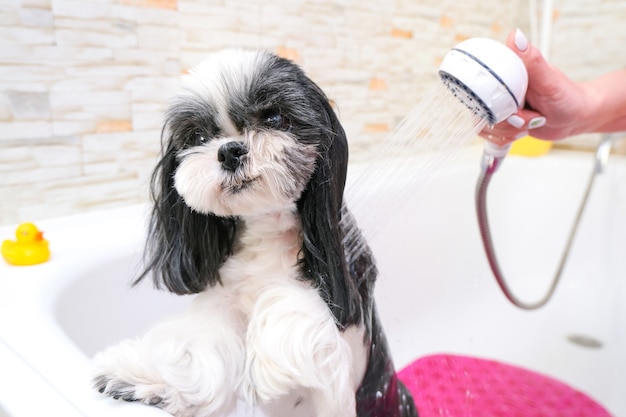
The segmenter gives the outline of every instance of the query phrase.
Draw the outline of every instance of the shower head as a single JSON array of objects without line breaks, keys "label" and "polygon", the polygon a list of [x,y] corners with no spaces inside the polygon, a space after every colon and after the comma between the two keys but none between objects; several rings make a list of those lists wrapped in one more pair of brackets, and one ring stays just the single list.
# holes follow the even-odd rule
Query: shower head
[{"label": "shower head", "polygon": [[442,81],[454,95],[472,111],[491,124],[496,124],[506,119],[517,111],[523,104],[528,82],[528,77],[526,69],[521,59],[508,47],[496,41],[485,38],[473,38],[462,42],[448,52],[440,65],[439,72]]}]

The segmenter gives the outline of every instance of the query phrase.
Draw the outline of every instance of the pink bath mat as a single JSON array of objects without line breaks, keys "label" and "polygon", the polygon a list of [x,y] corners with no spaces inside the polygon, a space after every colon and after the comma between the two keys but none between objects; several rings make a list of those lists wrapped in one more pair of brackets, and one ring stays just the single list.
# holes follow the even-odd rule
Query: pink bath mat
[{"label": "pink bath mat", "polygon": [[546,376],[517,367],[490,360],[451,355],[432,355],[417,360],[399,372],[399,377],[414,397],[419,417],[612,417],[605,409],[586,395],[563,383]]}]

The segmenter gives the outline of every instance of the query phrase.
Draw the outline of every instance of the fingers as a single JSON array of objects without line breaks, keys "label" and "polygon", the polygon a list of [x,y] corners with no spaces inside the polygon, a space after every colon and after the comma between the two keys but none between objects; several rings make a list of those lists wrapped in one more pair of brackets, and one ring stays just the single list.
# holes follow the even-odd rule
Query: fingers
[{"label": "fingers", "polygon": [[532,81],[529,84],[529,93],[545,93],[554,89],[554,74],[556,70],[547,62],[541,53],[538,48],[529,43],[525,35],[519,28],[510,32],[506,41],[507,46],[513,50],[522,60],[528,72],[528,79]]},{"label": "fingers", "polygon": [[509,143],[513,141],[529,134],[534,129],[541,128],[546,122],[546,118],[536,111],[529,109],[520,109],[517,113],[511,116],[506,120],[490,128],[486,128],[478,134],[482,137],[497,144]]},{"label": "fingers", "polygon": [[497,145],[502,146],[512,142],[529,134],[527,131],[521,131],[513,135],[509,132],[505,132],[493,129],[491,130],[487,128],[480,132],[479,136]]},{"label": "fingers", "polygon": [[521,109],[513,115],[508,118],[505,122],[511,127],[515,129],[520,129],[524,128],[527,130],[536,129],[542,127],[546,122],[546,118],[540,113],[534,110],[530,109]]},{"label": "fingers", "polygon": [[[522,60],[528,72],[529,82],[528,91],[526,96],[527,102],[532,105],[535,97],[551,90],[554,70],[546,61],[538,49],[529,43],[526,37],[521,30],[517,29],[509,33],[506,43]],[[508,143],[532,133],[532,129],[538,129],[546,124],[546,117],[539,111],[527,107],[519,110],[506,120],[490,128],[487,128],[480,132],[480,136],[496,144],[501,145]]]}]

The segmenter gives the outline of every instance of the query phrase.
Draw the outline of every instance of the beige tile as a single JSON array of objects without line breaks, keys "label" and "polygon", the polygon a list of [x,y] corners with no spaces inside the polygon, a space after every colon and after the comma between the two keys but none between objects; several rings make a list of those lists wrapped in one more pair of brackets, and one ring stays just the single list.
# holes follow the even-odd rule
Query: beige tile
[{"label": "beige tile", "polygon": [[[24,0],[4,1],[0,15],[0,213],[0,225],[25,216],[36,218],[135,202],[145,198],[147,184],[158,155],[163,111],[169,98],[177,89],[179,75],[204,59],[208,53],[225,47],[264,48],[298,62],[335,102],[351,144],[351,159],[366,159],[437,81],[437,68],[447,50],[466,37],[485,36],[502,41],[511,27],[529,28],[527,1],[470,0],[466,2],[397,0],[392,2],[348,0],[291,1],[227,0],[216,2],[196,0]],[[551,61],[576,80],[590,79],[612,69],[620,68],[626,60],[626,33],[622,30],[626,8],[626,2],[589,0],[559,3],[554,14]],[[592,149],[598,138],[587,135],[562,142],[564,147]]]}]

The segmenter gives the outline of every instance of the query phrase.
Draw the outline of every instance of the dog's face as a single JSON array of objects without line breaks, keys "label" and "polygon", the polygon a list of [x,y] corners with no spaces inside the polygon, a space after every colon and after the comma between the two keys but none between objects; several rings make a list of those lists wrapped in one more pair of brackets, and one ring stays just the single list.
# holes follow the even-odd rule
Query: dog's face
[{"label": "dog's face", "polygon": [[253,221],[254,216],[286,210],[295,210],[300,221],[302,245],[298,259],[301,278],[313,283],[341,326],[358,323],[361,317],[360,298],[356,288],[358,278],[352,279],[344,251],[341,218],[348,152],[345,133],[323,91],[295,64],[266,52],[227,50],[213,55],[183,78],[183,91],[174,98],[167,113],[162,137],[163,155],[156,168],[152,180],[154,206],[147,245],[147,268],[137,281],[152,272],[157,286],[165,285],[169,290],[179,294],[197,293],[221,282],[220,268],[234,250],[241,221]]},{"label": "dog's face", "polygon": [[298,201],[316,168],[318,158],[325,158],[329,148],[328,138],[333,129],[326,105],[327,101],[294,64],[266,53],[228,50],[214,55],[183,78],[183,93],[176,97],[168,112],[167,125],[176,154],[177,166],[174,175],[174,187],[189,207],[200,213],[222,216],[245,216],[286,209]]},{"label": "dog's face", "polygon": [[[259,221],[265,226],[264,213],[274,218],[274,212],[288,210],[300,221],[291,223],[300,233],[289,233],[301,247],[288,272],[279,267],[277,273],[309,283],[325,303],[337,326],[343,330],[351,326],[364,326],[372,341],[371,355],[375,357],[365,375],[366,380],[357,394],[361,414],[384,413],[395,407],[396,392],[381,402],[380,393],[394,391],[396,386],[391,377],[391,362],[376,318],[372,295],[376,269],[369,249],[343,201],[348,159],[346,135],[324,93],[295,64],[268,53],[230,50],[213,55],[184,78],[182,92],[175,97],[167,113],[162,135],[163,154],[152,176],[152,195],[154,204],[147,243],[146,268],[136,282],[151,274],[157,287],[163,286],[176,294],[189,294],[209,291],[218,284],[229,285],[232,268],[222,268],[230,256],[244,250],[250,240],[256,240],[254,251],[265,239],[245,239],[253,223]],[[284,260],[283,250],[267,244],[267,249],[278,259]],[[245,260],[247,274],[254,270],[256,258]],[[266,277],[268,265],[259,265],[262,272],[254,280]],[[254,236],[267,231],[267,227],[259,227]],[[199,318],[210,320],[203,310]],[[300,307],[297,298],[291,302]],[[285,298],[293,293],[285,290]]]}]

